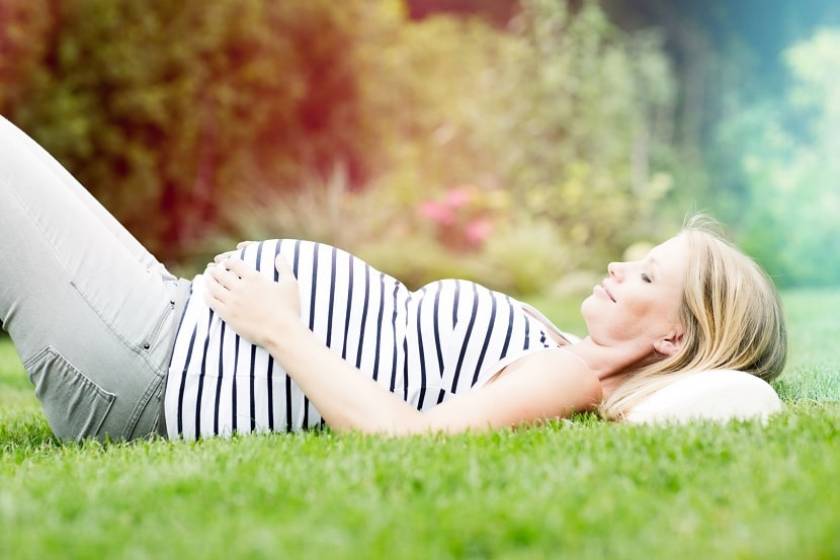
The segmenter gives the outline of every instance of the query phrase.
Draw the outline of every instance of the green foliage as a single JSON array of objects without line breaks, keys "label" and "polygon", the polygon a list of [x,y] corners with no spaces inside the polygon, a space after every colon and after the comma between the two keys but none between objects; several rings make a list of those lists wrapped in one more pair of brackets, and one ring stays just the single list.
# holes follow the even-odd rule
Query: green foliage
[{"label": "green foliage", "polygon": [[[219,0],[208,4],[79,0],[55,2],[14,3],[17,16],[2,23],[0,35],[18,57],[0,67],[1,108],[53,153],[158,257],[168,262],[198,257],[236,238],[295,236],[325,240],[383,258],[379,266],[409,272],[408,282],[420,282],[446,270],[455,276],[476,277],[509,266],[514,270],[496,285],[536,291],[566,270],[616,255],[634,236],[651,231],[654,205],[670,183],[651,167],[651,155],[666,138],[660,125],[674,97],[666,62],[653,35],[620,33],[592,2],[574,15],[560,2],[528,1],[506,31],[477,18],[431,17],[412,23],[398,0],[309,1]],[[503,192],[508,200],[492,229],[504,239],[454,243],[462,231],[445,232],[417,218],[417,207],[460,185],[478,189],[480,201]],[[339,214],[316,218],[316,206],[289,218],[282,207],[304,208],[308,190],[314,204],[335,172],[343,175],[348,191]],[[408,265],[399,253],[413,235],[426,256]],[[253,206],[279,209],[277,218],[251,220]],[[562,255],[536,265],[526,259],[547,254],[562,245]]]},{"label": "green foliage", "polygon": [[6,114],[10,108],[25,101],[26,89],[43,76],[39,76],[41,60],[45,57],[48,46],[44,38],[49,27],[50,19],[49,5],[45,2],[32,2],[28,0],[4,0],[0,6],[0,113]]},{"label": "green foliage", "polygon": [[[668,67],[653,34],[626,35],[609,23],[593,3],[573,17],[560,2],[529,2],[505,34],[478,20],[437,17],[393,28],[393,34],[369,34],[364,57],[375,79],[360,82],[385,146],[379,172],[367,186],[370,197],[348,195],[336,210],[315,217],[316,207],[285,212],[282,207],[300,208],[300,197],[286,197],[267,207],[277,208],[276,219],[254,220],[250,204],[233,222],[242,225],[243,237],[254,238],[286,235],[327,240],[372,260],[374,264],[413,285],[448,276],[476,279],[496,288],[525,294],[543,290],[560,276],[580,266],[597,265],[618,254],[635,236],[661,236],[653,227],[655,205],[672,185],[668,176],[651,168],[652,155],[666,140],[661,123],[673,100]],[[446,231],[418,219],[418,208],[456,188],[477,191],[479,200],[502,198],[489,238],[470,253],[457,248],[458,231]],[[363,226],[368,215],[375,223]]]},{"label": "green foliage", "polygon": [[15,68],[6,74],[18,76],[26,95],[14,92],[1,96],[5,112],[68,166],[93,193],[161,259],[181,256],[189,246],[224,219],[225,200],[238,190],[287,190],[297,186],[306,175],[330,170],[333,161],[344,161],[357,181],[363,181],[378,150],[376,123],[366,118],[360,83],[365,78],[360,44],[371,28],[392,17],[386,9],[392,2],[365,2],[222,0],[209,3],[115,2],[108,0],[73,0],[54,4],[41,0],[38,10],[51,13],[44,31],[32,37],[39,63]]},{"label": "green foliage", "polygon": [[720,207],[736,222],[736,233],[744,249],[753,254],[781,285],[835,285],[840,282],[840,228],[837,217],[840,212],[840,165],[837,155],[840,144],[840,85],[828,69],[840,62],[840,32],[826,30],[792,47],[784,54],[793,82],[783,102],[758,104],[720,126],[721,144],[733,148],[736,187]]},{"label": "green foliage", "polygon": [[311,187],[293,194],[259,199],[248,197],[237,203],[234,218],[240,226],[236,237],[224,236],[211,237],[199,248],[186,276],[200,269],[214,255],[231,249],[240,238],[251,239],[298,237],[305,231],[305,238],[332,244],[349,251],[399,279],[412,289],[442,278],[463,278],[480,282],[488,287],[510,293],[533,293],[541,291],[573,262],[574,249],[559,235],[559,231],[547,218],[535,218],[522,211],[511,210],[505,197],[492,197],[495,202],[486,201],[481,204],[494,206],[505,218],[493,222],[493,230],[480,250],[449,250],[434,224],[422,214],[419,206],[405,203],[396,189],[388,189],[379,184],[357,193],[351,191],[345,175],[338,171],[325,184],[310,183]]},{"label": "green foliage", "polygon": [[519,202],[533,214],[547,216],[559,225],[562,236],[579,246],[586,246],[587,264],[599,263],[625,246],[635,234],[649,231],[651,212],[668,185],[650,169],[652,152],[668,138],[658,125],[671,106],[673,91],[668,65],[653,34],[627,35],[617,29],[594,3],[587,3],[574,17],[559,3],[539,0],[524,3],[525,9],[518,23],[520,40],[504,54],[505,73],[495,112],[500,118],[486,120],[487,127],[496,131],[497,163],[506,184],[519,195]]},{"label": "green foliage", "polygon": [[[559,2],[526,2],[507,34],[498,34],[479,22],[436,18],[413,26],[403,42],[390,48],[394,55],[381,58],[394,64],[381,75],[399,77],[401,69],[412,69],[401,88],[395,85],[393,103],[408,101],[415,110],[400,112],[397,106],[383,107],[382,113],[395,115],[397,130],[411,133],[396,137],[393,145],[400,164],[378,179],[400,189],[413,203],[431,191],[468,182],[488,191],[502,189],[510,196],[510,226],[543,219],[557,229],[553,237],[564,240],[566,270],[554,270],[552,276],[581,265],[601,264],[606,257],[616,256],[627,243],[638,235],[652,235],[655,204],[671,186],[668,177],[652,169],[652,155],[667,139],[667,126],[662,125],[672,104],[673,90],[669,69],[654,34],[623,34],[608,21],[593,2],[574,16]],[[544,286],[545,280],[531,278],[527,284]]]},{"label": "green foliage", "polygon": [[533,294],[545,290],[560,274],[569,269],[572,259],[569,254],[571,250],[559,236],[557,229],[545,219],[513,219],[502,226],[490,238],[480,252],[455,253],[441,249],[440,245],[429,236],[414,235],[404,236],[399,245],[386,238],[370,241],[360,246],[357,253],[371,262],[382,263],[380,268],[402,280],[411,288],[415,289],[428,282],[443,278],[461,278],[476,281],[490,288],[513,294]]},{"label": "green foliage", "polygon": [[[750,86],[740,72],[758,72],[747,45],[722,28],[726,13],[744,13],[745,7],[728,7],[707,21],[688,3],[671,12],[655,4],[645,17],[606,2],[616,21],[610,21],[595,0],[579,3],[525,0],[507,25],[491,25],[486,18],[446,15],[445,4],[411,3],[412,14],[438,14],[413,22],[400,0],[283,0],[220,0],[208,3],[135,2],[104,0],[4,0],[0,10],[0,111],[33,135],[83,182],[153,253],[186,276],[203,266],[202,260],[244,238],[300,237],[327,241],[373,259],[375,264],[416,286],[441,275],[477,279],[503,290],[540,291],[573,268],[599,268],[637,238],[660,240],[692,209],[710,210],[732,226],[738,240],[783,286],[840,282],[840,241],[833,216],[840,205],[837,184],[838,88],[831,69],[840,51],[836,31],[825,30],[789,49],[785,57],[792,86],[786,91]],[[476,190],[478,201],[505,199],[481,227],[492,232],[478,244],[464,235],[477,216],[461,209],[450,227],[423,218],[421,207],[464,185]],[[624,31],[635,21],[659,26],[684,64],[673,71],[659,34],[646,30]],[[709,42],[715,29],[723,34],[727,51]],[[338,198],[326,186],[338,177],[344,190]],[[465,14],[493,9],[470,4]],[[717,83],[714,97],[704,83]]]}]

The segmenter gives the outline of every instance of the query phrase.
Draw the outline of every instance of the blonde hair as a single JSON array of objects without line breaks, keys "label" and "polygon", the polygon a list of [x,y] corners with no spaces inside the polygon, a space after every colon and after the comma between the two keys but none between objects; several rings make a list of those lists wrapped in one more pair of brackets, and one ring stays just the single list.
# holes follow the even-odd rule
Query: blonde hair
[{"label": "blonde hair", "polygon": [[787,353],[787,335],[780,299],[771,279],[753,260],[739,251],[720,233],[718,223],[704,214],[696,214],[687,220],[681,232],[688,240],[690,252],[679,316],[680,323],[684,330],[682,346],[675,354],[634,371],[599,407],[600,416],[610,420],[620,420],[632,407],[657,390],[683,376],[706,370],[719,368],[743,370],[769,382],[783,371]]}]

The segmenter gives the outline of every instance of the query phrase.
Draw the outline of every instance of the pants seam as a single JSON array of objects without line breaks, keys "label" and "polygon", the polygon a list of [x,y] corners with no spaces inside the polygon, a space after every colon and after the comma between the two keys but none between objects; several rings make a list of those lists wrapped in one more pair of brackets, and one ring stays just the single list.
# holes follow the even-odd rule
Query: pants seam
[{"label": "pants seam", "polygon": [[136,425],[140,417],[148,406],[152,396],[162,382],[162,378],[156,378],[151,381],[135,406],[123,432],[123,438],[130,439],[136,429]]}]

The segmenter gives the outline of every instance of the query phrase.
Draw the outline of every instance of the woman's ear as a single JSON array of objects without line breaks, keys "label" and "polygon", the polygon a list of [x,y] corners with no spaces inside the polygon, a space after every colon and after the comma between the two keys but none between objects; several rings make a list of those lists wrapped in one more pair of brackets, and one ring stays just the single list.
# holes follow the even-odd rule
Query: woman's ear
[{"label": "woman's ear", "polygon": [[673,331],[666,336],[666,337],[656,340],[653,345],[655,351],[659,354],[666,356],[672,356],[682,347],[683,341],[683,333],[680,331]]}]

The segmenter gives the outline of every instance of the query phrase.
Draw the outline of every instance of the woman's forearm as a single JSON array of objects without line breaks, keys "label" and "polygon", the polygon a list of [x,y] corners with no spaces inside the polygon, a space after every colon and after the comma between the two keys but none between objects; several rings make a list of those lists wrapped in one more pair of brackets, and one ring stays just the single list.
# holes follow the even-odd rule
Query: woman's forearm
[{"label": "woman's forearm", "polygon": [[293,323],[270,335],[264,347],[282,366],[317,408],[321,415],[333,430],[340,431],[358,430],[367,433],[401,433],[412,432],[420,428],[422,414],[392,393],[387,390],[329,349],[303,323]]}]

